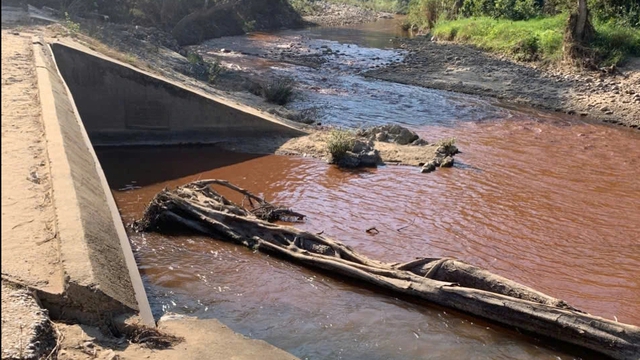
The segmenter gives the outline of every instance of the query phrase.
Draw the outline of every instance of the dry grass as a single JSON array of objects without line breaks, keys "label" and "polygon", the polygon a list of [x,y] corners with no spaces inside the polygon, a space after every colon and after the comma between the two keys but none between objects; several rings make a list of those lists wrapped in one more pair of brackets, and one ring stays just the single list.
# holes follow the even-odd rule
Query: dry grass
[{"label": "dry grass", "polygon": [[326,141],[328,151],[335,160],[342,158],[347,152],[352,150],[356,139],[354,134],[352,131],[346,130],[335,129],[330,131],[329,135]]},{"label": "dry grass", "polygon": [[132,325],[128,325],[125,330],[126,331],[128,340],[132,343],[143,345],[150,349],[158,349],[158,350],[171,348],[171,347],[184,341],[184,338],[175,336],[164,332],[156,328],[152,328],[138,324],[134,324]]}]

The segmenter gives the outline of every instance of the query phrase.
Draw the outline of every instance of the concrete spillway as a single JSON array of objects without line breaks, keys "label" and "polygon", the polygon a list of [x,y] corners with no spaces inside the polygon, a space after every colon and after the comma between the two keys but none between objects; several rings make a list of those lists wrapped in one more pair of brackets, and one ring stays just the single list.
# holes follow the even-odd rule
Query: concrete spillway
[{"label": "concrete spillway", "polygon": [[61,258],[65,279],[64,303],[57,305],[69,315],[69,309],[76,309],[73,317],[81,319],[87,314],[120,313],[138,311],[148,325],[155,324],[124,226],[102,169],[93,149],[97,145],[212,143],[232,137],[253,137],[269,135],[294,136],[304,134],[300,130],[261,113],[226,100],[191,91],[185,88],[98,55],[60,44],[49,45],[41,40],[33,42],[50,166]]},{"label": "concrete spillway", "polygon": [[271,116],[222,98],[193,91],[125,65],[60,44],[51,44],[61,74],[70,89],[84,124],[94,145],[202,143],[211,143],[233,137],[238,137],[303,135],[301,131]]}]

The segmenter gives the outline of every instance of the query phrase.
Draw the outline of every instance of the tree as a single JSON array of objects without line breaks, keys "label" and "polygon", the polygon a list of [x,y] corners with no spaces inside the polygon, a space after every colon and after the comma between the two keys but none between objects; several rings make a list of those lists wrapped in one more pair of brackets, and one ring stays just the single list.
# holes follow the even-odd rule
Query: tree
[{"label": "tree", "polygon": [[586,0],[577,0],[577,6],[574,11],[570,15],[565,33],[564,44],[564,50],[565,58],[584,67],[594,67],[596,63],[593,51],[589,48],[589,44],[594,37],[595,31],[590,19],[590,16]]}]

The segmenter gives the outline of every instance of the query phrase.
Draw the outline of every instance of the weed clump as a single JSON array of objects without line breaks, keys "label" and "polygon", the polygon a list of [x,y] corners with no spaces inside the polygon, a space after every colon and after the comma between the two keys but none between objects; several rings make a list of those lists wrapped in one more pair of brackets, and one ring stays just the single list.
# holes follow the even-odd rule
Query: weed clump
[{"label": "weed clump", "polygon": [[218,59],[211,61],[204,60],[202,56],[195,52],[191,52],[187,54],[187,59],[189,63],[188,67],[188,71],[191,75],[200,80],[207,81],[210,83],[214,83],[219,75],[223,72],[223,68]]},{"label": "weed clump", "polygon": [[330,131],[328,138],[326,142],[328,151],[334,161],[338,161],[345,156],[347,152],[352,150],[355,144],[356,139],[354,133],[350,131],[346,130],[335,129]]},{"label": "weed clump", "polygon": [[294,93],[294,80],[290,78],[287,77],[283,78],[279,78],[271,81],[261,86],[261,95],[265,98],[267,102],[273,103],[279,105],[285,105],[293,99]]},{"label": "weed clump", "polygon": [[437,142],[436,144],[438,147],[437,152],[444,155],[449,156],[455,155],[455,154],[459,153],[459,151],[455,144],[456,140],[455,138],[450,138],[448,139],[444,139]]}]

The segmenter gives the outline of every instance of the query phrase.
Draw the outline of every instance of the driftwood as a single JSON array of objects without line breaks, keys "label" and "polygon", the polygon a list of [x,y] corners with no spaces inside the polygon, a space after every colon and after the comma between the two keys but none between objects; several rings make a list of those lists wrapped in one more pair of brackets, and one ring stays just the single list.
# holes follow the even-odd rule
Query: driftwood
[{"label": "driftwood", "polygon": [[[616,359],[640,359],[640,327],[619,323],[579,311],[562,301],[485,270],[452,258],[421,258],[405,263],[386,263],[362,256],[348,246],[324,236],[268,222],[278,220],[303,219],[303,215],[273,205],[245,190],[221,180],[204,180],[190,183],[173,190],[166,189],[157,194],[146,210],[143,218],[134,224],[138,231],[164,231],[184,227],[204,233],[217,239],[229,241],[257,250],[278,255],[310,267],[319,268],[398,293],[416,297],[505,325],[593,350]],[[230,201],[211,188],[211,185],[221,185],[244,195],[250,206],[246,208]]]}]

